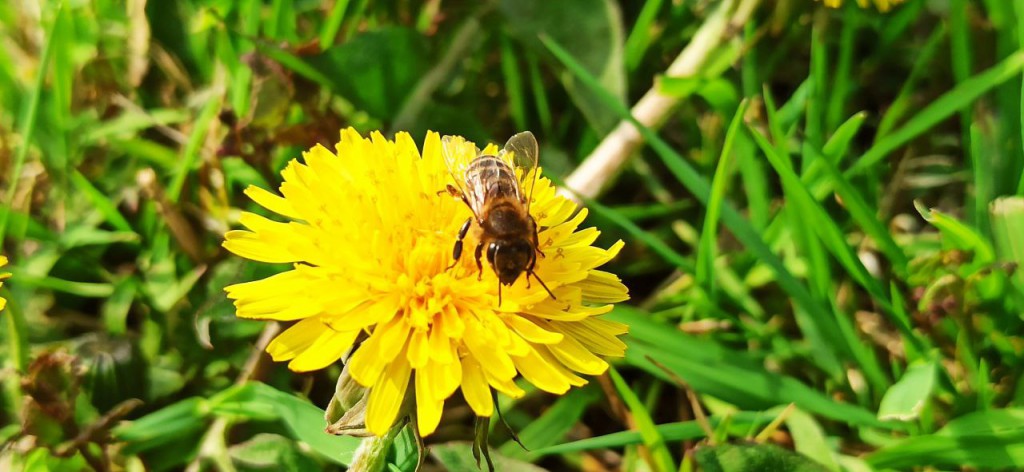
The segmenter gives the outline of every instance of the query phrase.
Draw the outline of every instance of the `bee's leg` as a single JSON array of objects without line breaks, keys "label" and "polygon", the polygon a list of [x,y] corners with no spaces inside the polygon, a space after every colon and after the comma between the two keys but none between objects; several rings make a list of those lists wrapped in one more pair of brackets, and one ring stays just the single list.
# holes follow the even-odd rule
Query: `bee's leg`
[{"label": "bee's leg", "polygon": [[[536,223],[534,220],[533,242],[533,246],[536,252],[542,259],[546,255],[541,251],[540,247],[539,238],[539,231],[537,227]],[[533,219],[531,215],[531,220]],[[532,269],[532,262],[531,267]]]},{"label": "bee's leg", "polygon": [[463,241],[472,223],[472,218],[468,218],[459,230],[458,236],[453,249],[453,263],[445,270],[449,270],[457,264],[461,256],[463,245]]},{"label": "bee's leg", "polygon": [[484,246],[484,241],[482,240],[477,246],[475,252],[475,258],[476,264],[478,268],[478,281],[482,280],[482,263],[481,259]]},{"label": "bee's leg", "polygon": [[553,293],[546,285],[540,277],[530,269],[527,272],[528,276],[531,275],[538,281],[545,290],[550,295],[553,300],[557,300],[557,297]]}]

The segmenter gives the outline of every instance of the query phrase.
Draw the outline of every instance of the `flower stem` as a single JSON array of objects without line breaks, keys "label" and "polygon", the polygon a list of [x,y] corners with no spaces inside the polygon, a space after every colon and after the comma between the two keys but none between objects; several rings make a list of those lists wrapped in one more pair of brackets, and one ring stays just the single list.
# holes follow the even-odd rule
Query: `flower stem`
[{"label": "flower stem", "polygon": [[349,468],[349,472],[379,472],[385,470],[386,458],[388,451],[396,438],[405,425],[401,423],[391,428],[385,436],[379,437],[374,436],[363,439],[360,445],[354,455],[353,461]]}]

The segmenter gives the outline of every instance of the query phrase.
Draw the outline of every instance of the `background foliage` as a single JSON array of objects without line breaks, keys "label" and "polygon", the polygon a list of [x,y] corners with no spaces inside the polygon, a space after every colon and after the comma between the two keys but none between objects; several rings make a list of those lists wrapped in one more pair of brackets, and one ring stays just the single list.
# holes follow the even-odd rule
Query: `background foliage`
[{"label": "background foliage", "polygon": [[[205,470],[344,468],[358,441],[322,434],[322,417],[340,369],[295,376],[259,355],[272,326],[235,318],[221,288],[271,274],[272,268],[227,257],[218,244],[247,201],[240,192],[247,185],[275,188],[284,163],[315,143],[333,144],[340,128],[407,130],[420,140],[427,129],[500,143],[517,130],[530,129],[542,140],[542,162],[555,180],[569,175],[650,88],[681,102],[658,129],[641,129],[647,143],[588,205],[604,246],[621,237],[627,248],[611,265],[631,289],[633,301],[610,316],[632,324],[627,357],[605,376],[558,399],[536,391],[515,402],[501,399],[507,421],[529,450],[518,447],[501,425],[490,436],[504,469],[747,470],[775,465],[806,470],[1024,468],[1023,356],[1024,260],[1024,147],[1021,139],[1024,1],[910,0],[884,13],[850,4],[836,10],[808,0],[743,1],[754,12],[749,21],[731,25],[696,75],[668,77],[663,72],[716,11],[737,8],[734,1],[497,0],[489,2],[307,0],[83,0],[0,3],[0,239],[14,275],[0,292],[10,303],[1,316],[3,375],[0,468],[36,470]],[[468,469],[471,411],[456,403],[431,441],[431,468]],[[391,470],[410,470],[416,463],[413,439],[401,436],[389,455]]]}]

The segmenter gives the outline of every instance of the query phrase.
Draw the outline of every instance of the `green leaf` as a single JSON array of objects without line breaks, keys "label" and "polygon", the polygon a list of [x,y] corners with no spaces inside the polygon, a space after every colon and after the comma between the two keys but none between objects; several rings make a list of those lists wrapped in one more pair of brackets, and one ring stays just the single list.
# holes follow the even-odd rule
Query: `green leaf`
[{"label": "green leaf", "polygon": [[381,120],[393,119],[420,79],[428,71],[429,60],[424,39],[420,33],[410,28],[386,27],[363,33],[306,61],[321,75],[326,78],[331,89],[358,108]]},{"label": "green leaf", "polygon": [[1012,279],[1019,295],[1024,297],[1024,237],[1024,197],[1003,197],[995,200],[990,206],[992,231],[999,260],[1016,266]]},{"label": "green leaf", "polygon": [[106,298],[111,296],[114,291],[114,285],[107,283],[96,283],[71,281],[54,277],[46,276],[36,276],[20,270],[15,266],[11,270],[18,273],[17,283],[30,287],[45,288],[82,297],[95,298]]},{"label": "green leaf", "polygon": [[[9,175],[14,176],[21,176],[23,167],[29,152],[34,133],[38,122],[37,118],[40,99],[43,94],[47,77],[47,71],[52,61],[53,52],[61,46],[54,47],[54,40],[59,29],[58,25],[64,15],[64,3],[58,3],[54,12],[53,22],[47,28],[46,37],[42,52],[39,56],[34,85],[29,92],[29,98],[28,105],[19,124],[17,133],[23,144],[17,147]],[[1,212],[0,217],[0,241],[4,241],[10,212]],[[9,184],[3,199],[4,202],[13,202],[17,190],[19,186],[15,184]]]},{"label": "green leaf", "polygon": [[[829,151],[825,151],[825,157],[809,147],[804,149],[806,157],[826,170],[827,177],[854,219],[863,230],[872,238],[894,266],[893,270],[898,275],[906,275],[909,260],[878,216],[877,211],[869,206],[862,194],[850,183],[829,158]],[[839,136],[839,131],[832,138]]]},{"label": "green leaf", "polygon": [[920,361],[910,365],[902,377],[886,392],[881,401],[878,412],[878,419],[908,421],[918,418],[927,401],[932,394],[936,382],[937,372],[937,365],[932,361]]},{"label": "green leaf", "polygon": [[650,465],[653,469],[670,471],[676,469],[673,459],[665,444],[665,440],[661,436],[656,428],[649,412],[637,396],[629,387],[621,376],[613,367],[609,367],[609,374],[616,389],[628,408],[643,440],[643,444],[647,447],[650,454]]},{"label": "green leaf", "polygon": [[305,443],[314,451],[324,458],[338,464],[347,465],[351,463],[353,455],[360,442],[358,438],[346,436],[334,436],[325,432],[324,411],[313,405],[307,400],[282,392],[262,383],[250,383],[255,398],[259,398],[272,404],[278,415],[288,427],[293,437]]},{"label": "green leaf", "polygon": [[260,433],[246,441],[232,446],[229,451],[231,459],[237,464],[249,467],[264,469],[279,468],[285,470],[316,470],[320,468],[314,460],[298,452],[293,441],[280,435],[265,433]]},{"label": "green leaf", "polygon": [[797,452],[817,462],[832,472],[839,472],[840,468],[835,458],[836,452],[829,446],[828,439],[825,432],[821,426],[812,416],[797,408],[791,411],[785,422],[788,429],[793,439],[794,445]]},{"label": "green leaf", "polygon": [[989,241],[977,230],[941,211],[924,207],[920,202],[915,201],[915,206],[924,219],[937,228],[942,235],[943,246],[947,249],[956,249],[973,253],[977,264],[989,264],[995,261],[995,252]]},{"label": "green leaf", "polygon": [[585,387],[572,390],[559,399],[538,418],[534,420],[518,434],[520,440],[527,449],[525,450],[513,441],[509,441],[501,446],[499,450],[505,456],[517,459],[529,460],[535,457],[532,451],[555,444],[562,440],[565,436],[580,419],[588,407],[601,397],[600,390],[594,387]]},{"label": "green leaf", "polygon": [[153,449],[168,443],[188,437],[198,437],[199,432],[205,427],[208,413],[208,404],[205,399],[192,397],[160,409],[141,418],[116,428],[113,434],[120,440],[129,443],[128,450],[137,452]]},{"label": "green leaf", "polygon": [[826,472],[830,470],[818,463],[813,461],[806,457],[772,444],[727,444],[719,446],[705,446],[697,449],[695,453],[695,459],[704,472],[731,472],[764,471],[810,472]]},{"label": "green leaf", "polygon": [[[532,451],[537,456],[621,447],[643,443],[643,438],[640,432],[627,430],[542,448]],[[755,430],[769,423],[777,413],[769,411],[761,412],[740,411],[726,415],[708,417],[708,421],[713,428],[723,425],[728,426],[733,435],[745,435],[750,431]],[[699,439],[706,437],[705,431],[697,421],[686,421],[653,426],[665,441],[681,441]]]},{"label": "green leaf", "polygon": [[987,70],[959,83],[956,87],[934,100],[917,114],[910,118],[904,126],[879,140],[846,171],[845,175],[849,176],[866,171],[883,159],[890,153],[920,135],[974,101],[982,95],[1001,83],[1019,74],[1024,65],[1024,50],[1009,56],[1001,62]]},{"label": "green leaf", "polygon": [[[652,147],[675,177],[702,203],[707,204],[710,194],[710,185],[688,162],[654,131],[638,122],[630,113],[629,109],[614,99],[607,91],[603,90],[596,78],[585,70],[573,56],[557,42],[548,39],[544,41],[546,47],[575,75],[589,87],[603,97],[603,102],[608,108],[616,111],[622,119],[627,120],[637,128],[643,138],[649,142]],[[764,241],[761,234],[731,205],[725,204],[722,209],[722,221],[756,258],[764,262],[773,272],[780,286],[793,298],[794,302],[809,313],[811,319],[826,319],[832,316],[822,303],[816,301],[810,292],[786,267],[783,262]]]},{"label": "green leaf", "polygon": [[711,340],[689,336],[670,326],[651,320],[649,316],[635,309],[620,305],[609,315],[609,319],[630,325],[630,333],[625,339],[629,347],[626,352],[626,361],[668,382],[675,381],[651,360],[656,361],[685,381],[697,392],[707,394],[745,409],[764,409],[779,405],[794,403],[803,410],[850,424],[890,428],[897,426],[877,420],[874,414],[857,406],[841,402],[791,377],[767,371],[756,361],[743,353],[730,350]]},{"label": "green leaf", "polygon": [[730,179],[735,170],[733,163],[735,159],[733,145],[739,133],[741,123],[746,112],[748,102],[744,100],[736,111],[730,124],[724,141],[716,171],[714,175],[703,228],[700,236],[695,278],[698,285],[706,288],[708,293],[714,293],[714,280],[713,275],[718,241],[717,232],[721,208],[725,199],[726,190],[729,185]]},{"label": "green leaf", "polygon": [[249,419],[265,421],[271,421],[280,418],[277,407],[272,398],[263,392],[263,384],[255,383],[247,383],[239,385],[234,385],[220,392],[209,399],[211,413],[219,416],[228,417],[234,420],[243,419]]},{"label": "green leaf", "polygon": [[[432,445],[429,450],[434,459],[442,465],[445,470],[454,471],[474,471],[481,470],[474,459],[472,452],[472,444],[468,442],[450,442],[445,444]],[[490,455],[496,471],[546,472],[546,469],[520,460],[507,457],[492,451]]]},{"label": "green leaf", "polygon": [[1014,408],[971,413],[953,420],[935,434],[910,437],[866,456],[867,463],[876,468],[904,468],[930,466],[962,467],[967,466],[991,469],[1024,469],[1024,409]]},{"label": "green leaf", "polygon": [[[626,78],[623,54],[624,37],[621,14],[617,3],[610,0],[563,0],[555,2],[547,0],[501,0],[498,5],[509,30],[529,47],[537,51],[545,50],[538,38],[543,37],[550,38],[565,47],[580,63],[620,104],[625,103],[626,87]],[[608,132],[618,121],[617,113],[603,105],[603,99],[570,74],[563,74],[563,82],[573,101],[581,111],[591,126],[600,133]]]}]

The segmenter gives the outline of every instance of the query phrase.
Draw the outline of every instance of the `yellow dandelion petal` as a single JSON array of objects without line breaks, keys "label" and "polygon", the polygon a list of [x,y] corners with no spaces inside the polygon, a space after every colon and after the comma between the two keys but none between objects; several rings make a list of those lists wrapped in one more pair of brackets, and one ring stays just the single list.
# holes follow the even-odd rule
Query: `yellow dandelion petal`
[{"label": "yellow dandelion petal", "polygon": [[563,363],[559,361],[552,355],[548,346],[544,345],[540,346],[537,346],[537,353],[545,363],[549,365],[563,378],[572,386],[578,387],[586,385],[588,382],[583,378],[577,375]]},{"label": "yellow dandelion petal", "polygon": [[393,297],[385,297],[376,301],[362,303],[349,310],[340,313],[325,315],[325,323],[330,327],[338,331],[354,328],[358,329],[375,325],[393,318],[398,309],[398,301]]},{"label": "yellow dandelion petal", "polygon": [[488,384],[497,391],[514,398],[520,398],[525,395],[526,392],[515,383],[514,378],[502,379],[496,378],[492,376],[484,369],[484,374]]},{"label": "yellow dandelion petal", "polygon": [[617,336],[625,333],[625,329],[620,332],[617,325],[626,326],[616,323],[612,326],[608,326],[603,323],[615,323],[604,320],[590,318],[579,322],[568,322],[554,321],[550,322],[553,328],[579,341],[589,350],[599,355],[610,357],[620,357],[624,355],[626,345]]},{"label": "yellow dandelion petal", "polygon": [[440,421],[444,400],[456,391],[463,374],[461,363],[457,362],[442,363],[438,362],[430,362],[424,368],[416,369],[415,380],[417,412],[417,424],[420,434],[424,436],[433,433]]},{"label": "yellow dandelion petal", "polygon": [[283,263],[294,262],[298,259],[284,248],[278,247],[253,232],[240,230],[226,232],[224,245],[223,246],[230,251],[238,255],[255,261],[273,263]]},{"label": "yellow dandelion petal", "polygon": [[405,358],[400,357],[393,360],[374,385],[370,389],[366,415],[366,425],[368,430],[378,436],[382,436],[387,433],[399,413],[408,386],[411,369]]},{"label": "yellow dandelion petal", "polygon": [[560,372],[550,363],[544,360],[537,351],[536,349],[530,349],[526,355],[514,358],[515,366],[526,380],[542,390],[552,393],[559,394],[565,393],[571,385],[570,380]]},{"label": "yellow dandelion petal", "polygon": [[503,319],[517,334],[527,341],[538,344],[551,344],[561,342],[565,336],[560,333],[545,330],[530,320],[523,316],[511,315],[504,315]]},{"label": "yellow dandelion petal", "polygon": [[456,363],[454,350],[452,344],[451,339],[447,334],[443,332],[444,326],[442,326],[443,318],[439,318],[436,323],[438,329],[432,329],[429,334],[429,347],[431,359],[436,362],[443,364]]},{"label": "yellow dandelion petal", "polygon": [[266,350],[275,361],[283,361],[293,359],[313,345],[316,341],[324,332],[321,321],[317,318],[309,318],[300,321],[283,332],[274,339],[268,346]]},{"label": "yellow dandelion petal", "polygon": [[370,386],[378,379],[385,366],[395,358],[397,351],[403,350],[407,338],[408,328],[404,320],[399,317],[394,317],[389,323],[382,325],[378,324],[373,334],[360,347],[349,361],[350,373],[355,380],[365,386]]},{"label": "yellow dandelion petal", "polygon": [[490,417],[493,412],[493,401],[489,384],[481,366],[472,356],[466,356],[462,362],[462,369],[461,388],[463,396],[475,413],[479,416]]},{"label": "yellow dandelion petal", "polygon": [[429,362],[430,356],[430,347],[428,341],[428,333],[422,329],[414,329],[409,342],[409,347],[407,351],[407,358],[413,368],[418,369],[423,368]]},{"label": "yellow dandelion petal", "polygon": [[591,375],[598,375],[603,373],[608,369],[608,364],[573,338],[564,335],[561,342],[547,346],[551,353],[563,364],[574,371]]},{"label": "yellow dandelion petal", "polygon": [[254,202],[267,209],[282,216],[288,217],[294,219],[301,219],[288,200],[278,195],[256,186],[251,185],[244,190],[244,194],[250,197]]},{"label": "yellow dandelion petal", "polygon": [[595,302],[604,303],[615,303],[624,301],[628,299],[628,292],[616,275],[611,273],[598,270],[591,270],[586,280],[585,279],[580,285],[583,290],[582,297]]},{"label": "yellow dandelion petal", "polygon": [[317,285],[308,277],[297,270],[280,273],[262,280],[233,285],[226,288],[229,296],[235,298],[236,315],[243,318],[256,318],[289,321],[307,318],[322,313],[322,307],[314,300],[307,299],[302,296],[310,291],[310,285]]},{"label": "yellow dandelion petal", "polygon": [[[446,191],[447,185],[460,186],[465,176],[449,173],[448,162],[460,173],[481,153],[498,156],[511,165],[512,157],[492,144],[479,150],[475,144],[458,137],[443,140],[437,133],[427,133],[421,153],[411,135],[399,132],[392,141],[377,132],[365,137],[352,129],[344,129],[334,150],[316,145],[284,168],[279,193],[251,186],[244,192],[265,211],[240,213],[242,229],[226,233],[223,247],[240,256],[260,262],[294,264],[292,269],[264,279],[226,287],[239,317],[295,322],[266,348],[276,361],[287,361],[293,371],[322,369],[350,351],[346,367],[354,380],[369,390],[366,418],[367,429],[378,436],[386,433],[400,415],[413,414],[421,436],[437,429],[446,400],[459,389],[476,415],[492,416],[494,390],[518,399],[526,393],[516,382],[521,378],[542,390],[559,394],[587,382],[578,374],[595,375],[608,369],[604,356],[623,356],[623,325],[600,319],[615,303],[628,299],[628,290],[614,274],[596,269],[619,253],[621,241],[606,249],[592,246],[600,234],[595,228],[580,229],[588,213],[560,195],[543,175],[535,179],[529,213],[539,226],[535,278],[521,275],[502,290],[488,257],[475,258],[484,231],[475,223],[463,241],[462,257],[453,264],[452,253],[460,227],[474,216],[470,207]],[[541,173],[514,169],[520,179]],[[413,399],[416,411],[402,408]]]},{"label": "yellow dandelion petal", "polygon": [[292,370],[298,372],[307,372],[321,369],[337,361],[352,345],[360,331],[356,328],[341,332],[330,329],[325,331],[321,328],[322,333],[316,341],[293,359],[287,366]]}]

